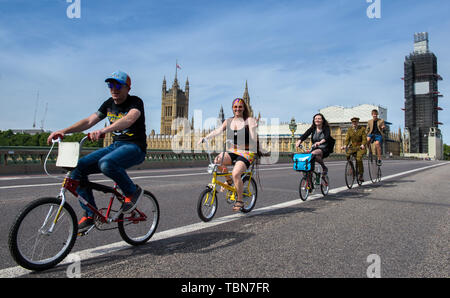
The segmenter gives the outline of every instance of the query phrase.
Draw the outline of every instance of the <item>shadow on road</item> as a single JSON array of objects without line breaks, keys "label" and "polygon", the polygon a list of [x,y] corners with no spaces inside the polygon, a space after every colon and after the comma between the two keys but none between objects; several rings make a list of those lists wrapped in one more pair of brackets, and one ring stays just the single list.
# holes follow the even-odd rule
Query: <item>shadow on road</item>
[{"label": "shadow on road", "polygon": [[[110,253],[94,258],[81,261],[82,270],[89,270],[89,268],[108,266],[108,263],[113,262],[115,264],[127,261],[127,260],[144,255],[150,258],[154,256],[163,256],[184,253],[202,253],[206,254],[217,250],[234,246],[250,238],[255,235],[251,233],[228,231],[219,231],[215,232],[208,232],[192,233],[160,240],[150,241],[144,245],[140,246],[126,248],[113,253]],[[65,277],[69,264],[64,264],[42,272],[33,272],[21,277],[30,278],[36,277],[41,278],[52,276]]]}]

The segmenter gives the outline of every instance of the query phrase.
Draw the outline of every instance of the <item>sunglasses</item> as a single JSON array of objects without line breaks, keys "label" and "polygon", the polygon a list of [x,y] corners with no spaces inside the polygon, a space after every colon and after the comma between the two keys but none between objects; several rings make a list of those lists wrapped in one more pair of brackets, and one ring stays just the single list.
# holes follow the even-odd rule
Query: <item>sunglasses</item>
[{"label": "sunglasses", "polygon": [[120,89],[124,86],[128,86],[125,84],[121,84],[118,82],[107,82],[107,85],[109,89],[113,89],[113,88],[117,90],[122,90]]}]

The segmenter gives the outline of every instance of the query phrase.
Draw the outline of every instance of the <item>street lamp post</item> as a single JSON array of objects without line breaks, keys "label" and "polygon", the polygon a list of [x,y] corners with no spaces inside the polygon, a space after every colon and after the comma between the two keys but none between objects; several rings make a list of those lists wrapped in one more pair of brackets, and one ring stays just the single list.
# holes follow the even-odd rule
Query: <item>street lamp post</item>
[{"label": "street lamp post", "polygon": [[291,139],[291,151],[294,152],[295,152],[295,140],[294,135],[297,128],[297,125],[295,121],[295,118],[292,118],[290,124],[289,123],[289,128],[292,134]]}]

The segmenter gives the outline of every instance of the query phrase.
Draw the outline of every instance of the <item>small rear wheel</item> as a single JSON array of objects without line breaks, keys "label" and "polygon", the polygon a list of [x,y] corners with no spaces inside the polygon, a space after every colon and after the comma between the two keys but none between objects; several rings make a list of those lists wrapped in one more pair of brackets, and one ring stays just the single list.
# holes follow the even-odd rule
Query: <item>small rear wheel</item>
[{"label": "small rear wheel", "polygon": [[381,168],[382,167],[378,166],[377,175],[378,182],[381,182],[382,172],[381,173]]}]

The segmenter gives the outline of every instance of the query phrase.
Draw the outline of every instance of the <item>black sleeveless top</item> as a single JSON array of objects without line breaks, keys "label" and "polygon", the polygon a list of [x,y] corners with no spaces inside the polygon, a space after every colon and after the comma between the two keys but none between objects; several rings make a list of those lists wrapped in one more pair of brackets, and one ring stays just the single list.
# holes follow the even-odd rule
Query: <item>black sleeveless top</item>
[{"label": "black sleeveless top", "polygon": [[237,148],[240,146],[245,145],[245,149],[248,150],[250,141],[250,132],[248,123],[245,120],[245,126],[242,128],[238,130],[232,130],[230,126],[232,121],[232,118],[226,119],[227,123],[227,129],[226,133],[227,135],[227,140],[231,141],[233,145]]}]

